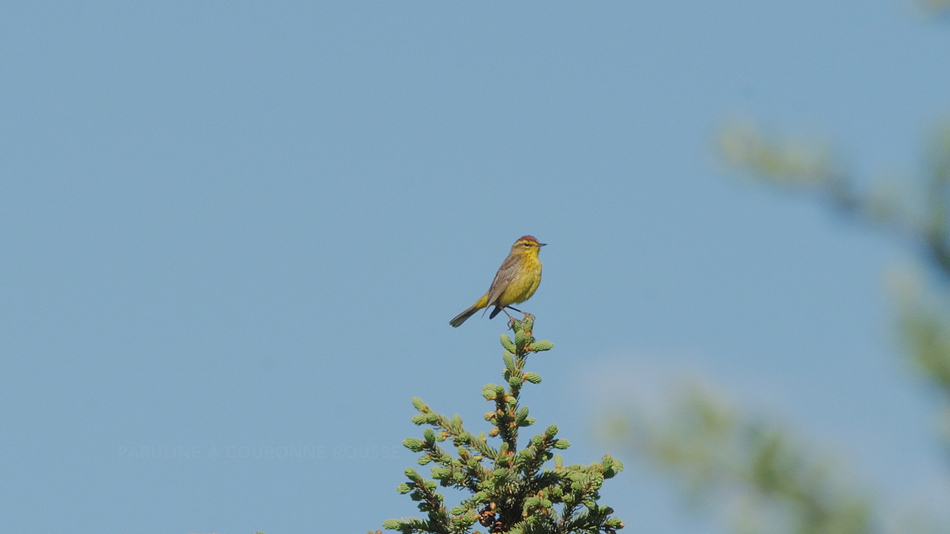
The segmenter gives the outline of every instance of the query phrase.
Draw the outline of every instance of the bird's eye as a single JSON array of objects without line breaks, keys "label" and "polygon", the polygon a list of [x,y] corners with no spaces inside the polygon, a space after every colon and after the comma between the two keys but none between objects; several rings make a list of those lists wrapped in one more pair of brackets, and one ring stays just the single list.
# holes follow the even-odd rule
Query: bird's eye
[{"label": "bird's eye", "polygon": [[525,242],[524,244],[523,242],[523,246],[527,247],[531,246],[530,243]]}]

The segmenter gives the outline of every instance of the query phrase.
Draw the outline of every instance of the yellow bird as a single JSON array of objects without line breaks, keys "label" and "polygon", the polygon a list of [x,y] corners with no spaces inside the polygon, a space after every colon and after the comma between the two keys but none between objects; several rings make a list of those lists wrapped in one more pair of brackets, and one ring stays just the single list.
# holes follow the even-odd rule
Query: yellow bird
[{"label": "yellow bird", "polygon": [[489,289],[477,302],[450,321],[451,326],[458,327],[477,311],[492,306],[496,306],[488,318],[493,318],[500,312],[508,308],[523,313],[510,305],[524,302],[534,294],[541,281],[542,265],[538,258],[540,248],[547,244],[538,242],[535,237],[527,235],[518,239],[512,246],[510,253],[497,272]]}]

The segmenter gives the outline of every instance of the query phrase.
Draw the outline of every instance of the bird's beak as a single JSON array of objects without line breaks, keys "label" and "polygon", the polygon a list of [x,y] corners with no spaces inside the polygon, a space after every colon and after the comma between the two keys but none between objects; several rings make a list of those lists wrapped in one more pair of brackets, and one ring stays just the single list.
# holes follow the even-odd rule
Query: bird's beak
[{"label": "bird's beak", "polygon": [[548,245],[545,243],[540,243],[536,246],[541,247]]}]

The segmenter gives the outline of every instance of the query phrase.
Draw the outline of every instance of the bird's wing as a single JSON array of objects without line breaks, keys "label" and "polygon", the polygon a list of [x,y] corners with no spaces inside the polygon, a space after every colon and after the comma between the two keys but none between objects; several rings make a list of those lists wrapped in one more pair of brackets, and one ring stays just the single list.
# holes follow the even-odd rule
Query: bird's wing
[{"label": "bird's wing", "polygon": [[509,256],[503,263],[497,272],[488,292],[486,307],[498,304],[497,300],[515,277],[520,263],[520,258],[513,256]]}]

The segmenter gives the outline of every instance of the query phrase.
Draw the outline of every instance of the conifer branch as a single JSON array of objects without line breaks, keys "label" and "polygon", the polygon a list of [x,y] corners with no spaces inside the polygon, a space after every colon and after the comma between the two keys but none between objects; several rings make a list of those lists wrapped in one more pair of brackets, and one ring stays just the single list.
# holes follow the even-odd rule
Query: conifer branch
[{"label": "conifer branch", "polygon": [[[532,332],[534,317],[526,314],[524,321],[514,320],[509,323],[515,338],[501,335],[501,344],[505,348],[503,377],[507,386],[492,384],[484,386],[482,396],[494,404],[494,410],[485,414],[485,420],[493,425],[487,436],[500,438],[501,442],[495,449],[482,432],[476,435],[466,431],[458,414],[450,418],[432,411],[420,398],[413,398],[413,405],[420,412],[411,419],[416,425],[428,425],[421,438],[407,438],[402,444],[419,455],[419,465],[435,464],[430,468],[432,480],[427,480],[410,467],[405,473],[408,481],[398,485],[397,490],[418,502],[418,509],[427,514],[427,519],[411,518],[389,520],[383,523],[384,528],[407,533],[469,534],[477,522],[493,533],[541,534],[612,533],[624,526],[609,507],[598,504],[600,486],[623,469],[622,464],[608,455],[599,464],[563,466],[563,458],[554,451],[569,448],[569,441],[557,437],[557,425],[549,425],[543,434],[533,436],[523,449],[518,448],[519,429],[535,424],[527,407],[520,406],[520,393],[526,383],[539,384],[542,378],[536,373],[525,371],[528,355],[553,349],[552,342],[535,340]],[[450,510],[446,510],[443,495],[436,490],[440,486],[468,491],[472,495]],[[456,456],[438,445],[450,439],[456,448]],[[545,466],[553,460],[553,469]]]}]

